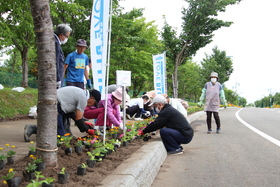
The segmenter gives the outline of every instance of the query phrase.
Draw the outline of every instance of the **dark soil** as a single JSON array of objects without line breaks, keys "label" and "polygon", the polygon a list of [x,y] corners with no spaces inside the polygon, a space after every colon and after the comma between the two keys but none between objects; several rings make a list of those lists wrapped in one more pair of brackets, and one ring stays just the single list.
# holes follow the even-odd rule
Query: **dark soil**
[{"label": "dark soil", "polygon": [[[64,149],[60,148],[58,152],[58,162],[59,166],[56,168],[51,168],[49,167],[42,171],[42,174],[45,178],[52,177],[56,179],[54,183],[55,186],[68,187],[73,187],[84,186],[93,187],[98,185],[106,176],[110,174],[125,160],[129,157],[146,143],[141,139],[136,139],[126,147],[121,147],[111,154],[106,156],[106,158],[101,161],[96,163],[94,168],[87,168],[86,174],[84,176],[80,176],[76,174],[77,170],[77,166],[82,163],[86,163],[88,157],[87,153],[88,149],[83,149],[83,151],[80,155],[74,152],[69,155],[65,155]],[[31,162],[31,158],[27,157],[18,160],[12,165],[8,165],[2,170],[0,170],[0,176],[7,174],[9,168],[13,168],[16,172],[15,176],[19,176],[22,177],[22,182],[20,186],[23,187],[27,186],[30,182],[25,181],[23,177],[22,172],[27,165],[27,163]],[[62,167],[66,168],[65,172],[70,174],[69,182],[65,184],[59,184],[57,179],[57,175],[60,171]],[[1,181],[0,186],[5,187],[9,185],[3,183],[3,181]],[[152,141],[153,139],[149,140]]]}]

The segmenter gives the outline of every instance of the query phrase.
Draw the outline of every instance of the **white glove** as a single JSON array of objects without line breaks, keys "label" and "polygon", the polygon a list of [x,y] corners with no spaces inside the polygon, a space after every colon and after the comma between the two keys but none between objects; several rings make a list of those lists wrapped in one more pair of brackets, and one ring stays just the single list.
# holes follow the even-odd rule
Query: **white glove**
[{"label": "white glove", "polygon": [[121,121],[119,128],[122,130],[126,129],[125,130],[127,129],[125,125],[124,126],[122,122]]},{"label": "white glove", "polygon": [[146,113],[144,114],[147,118],[148,117],[151,115],[150,111],[146,111]]}]

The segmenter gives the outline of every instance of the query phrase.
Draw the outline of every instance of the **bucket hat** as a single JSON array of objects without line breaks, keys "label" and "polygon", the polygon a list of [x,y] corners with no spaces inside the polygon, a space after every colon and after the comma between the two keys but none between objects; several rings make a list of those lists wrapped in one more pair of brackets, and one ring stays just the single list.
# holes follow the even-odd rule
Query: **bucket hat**
[{"label": "bucket hat", "polygon": [[82,39],[78,39],[76,46],[82,46],[87,47],[87,45],[86,40]]},{"label": "bucket hat", "polygon": [[112,93],[113,96],[117,99],[121,101],[122,101],[122,88],[119,88],[117,89],[113,92]]},{"label": "bucket hat", "polygon": [[217,72],[213,72],[211,73],[209,78],[214,77],[216,77],[218,80],[218,73]]}]

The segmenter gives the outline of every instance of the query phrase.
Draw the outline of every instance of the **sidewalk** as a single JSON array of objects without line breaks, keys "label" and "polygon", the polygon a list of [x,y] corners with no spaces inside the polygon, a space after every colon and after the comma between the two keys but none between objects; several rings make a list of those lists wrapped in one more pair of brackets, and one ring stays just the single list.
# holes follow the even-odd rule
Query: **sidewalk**
[{"label": "sidewalk", "polygon": [[[123,187],[147,187],[151,186],[161,167],[167,156],[167,154],[163,144],[158,135],[152,138],[158,138],[160,141],[154,141],[149,143],[145,145],[137,151],[128,159],[122,164],[110,175],[101,182],[101,186],[106,187],[116,187],[114,186]],[[27,124],[35,125],[38,121],[35,119],[28,120],[23,120],[7,122],[0,122],[0,137],[1,143],[0,147],[8,144],[17,146],[17,150],[16,159],[23,157],[28,153],[28,142],[25,142],[23,136],[24,126]],[[190,124],[205,113],[203,111],[191,115],[187,118]],[[70,128],[75,136],[82,136],[85,134],[79,132],[78,128]],[[36,135],[32,135],[30,139],[32,141],[36,141]]]}]

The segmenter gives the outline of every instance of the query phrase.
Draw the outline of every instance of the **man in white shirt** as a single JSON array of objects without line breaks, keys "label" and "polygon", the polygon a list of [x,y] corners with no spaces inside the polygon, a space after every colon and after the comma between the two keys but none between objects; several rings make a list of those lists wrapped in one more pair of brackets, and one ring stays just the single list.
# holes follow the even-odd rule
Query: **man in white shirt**
[{"label": "man in white shirt", "polygon": [[148,102],[149,101],[149,97],[146,95],[144,95],[140,98],[136,98],[129,100],[126,104],[127,108],[126,109],[127,118],[130,119],[135,115],[134,120],[144,120],[141,118],[141,114],[149,115],[150,112],[144,110],[144,104]]}]

